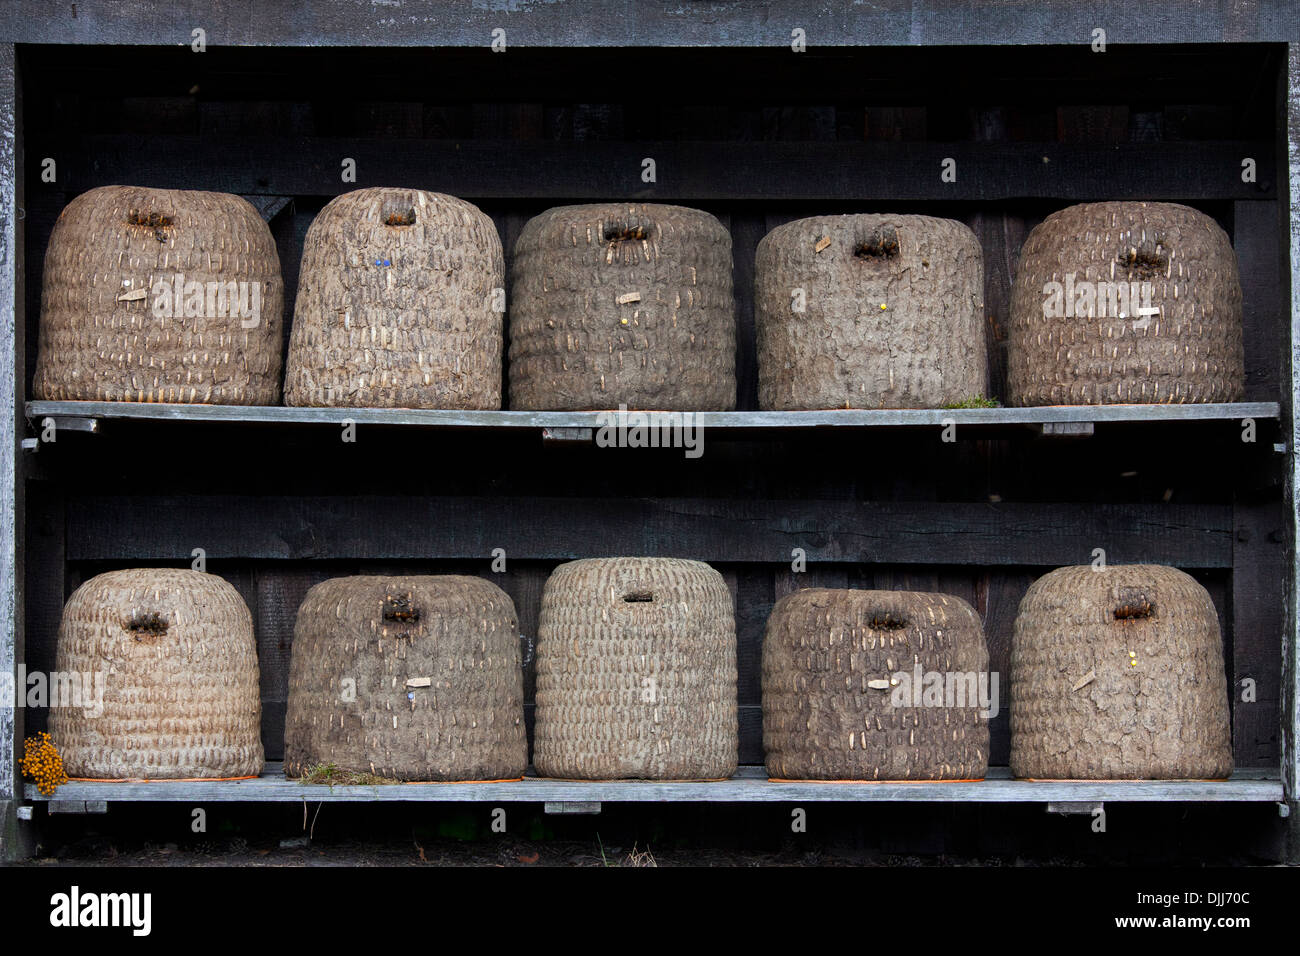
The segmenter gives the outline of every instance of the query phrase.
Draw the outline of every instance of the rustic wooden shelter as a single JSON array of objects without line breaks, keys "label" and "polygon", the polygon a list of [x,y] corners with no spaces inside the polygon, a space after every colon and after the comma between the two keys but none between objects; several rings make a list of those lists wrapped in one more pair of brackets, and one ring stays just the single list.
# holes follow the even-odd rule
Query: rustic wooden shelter
[{"label": "rustic wooden shelter", "polygon": [[[535,643],[543,582],[561,562],[617,554],[693,558],[717,568],[736,601],[739,770],[729,781],[695,785],[545,781],[307,790],[306,800],[515,801],[592,813],[602,802],[933,803],[987,803],[986,829],[1003,818],[998,804],[1068,807],[1146,803],[1157,813],[1210,802],[1279,857],[1300,854],[1295,444],[1300,367],[1300,14],[1293,0],[1203,0],[1189,16],[1152,0],[1084,4],[925,0],[904,4],[764,2],[700,5],[651,0],[605,0],[600,17],[585,4],[407,0],[400,9],[357,0],[251,7],[197,0],[164,17],[152,3],[78,0],[75,16],[42,0],[12,0],[0,8],[0,607],[0,675],[54,669],[60,607],[81,583],[107,570],[203,563],[237,589],[253,613],[267,768],[258,781],[137,785],[74,783],[58,788],[59,809],[102,810],[123,801],[303,801],[305,788],[282,773],[293,615],[313,584],[342,575],[480,574],[507,591],[519,613],[525,718],[531,737],[536,685]],[[329,200],[357,188],[398,184],[464,198],[492,219],[503,243],[508,331],[513,251],[526,221],[556,206],[617,202],[676,204],[711,213],[731,234],[736,305],[736,409],[701,413],[702,455],[671,447],[607,447],[596,412],[234,406],[39,400],[33,391],[45,250],[60,211],[88,189],[117,183],[245,196],[275,237],[290,316],[308,226]],[[769,782],[763,769],[759,648],[777,599],[802,587],[929,591],[959,596],[981,616],[992,670],[1007,675],[1015,610],[1032,582],[1055,567],[1106,562],[1169,565],[1190,574],[1212,597],[1224,642],[1234,771],[1226,781],[1034,783],[1010,778],[1008,708],[989,722],[989,771],[982,782],[825,785]],[[1244,373],[1239,402],[1010,407],[1006,329],[1021,247],[1035,225],[1072,204],[1108,201],[1174,202],[1200,211],[1227,234],[1239,265]],[[756,359],[753,261],[761,237],[798,218],[865,213],[918,214],[963,222],[981,242],[988,394],[1000,407],[760,411]],[[29,853],[42,827],[44,798],[16,770],[23,739],[48,728],[47,710],[0,708],[0,845],[8,857]]]}]

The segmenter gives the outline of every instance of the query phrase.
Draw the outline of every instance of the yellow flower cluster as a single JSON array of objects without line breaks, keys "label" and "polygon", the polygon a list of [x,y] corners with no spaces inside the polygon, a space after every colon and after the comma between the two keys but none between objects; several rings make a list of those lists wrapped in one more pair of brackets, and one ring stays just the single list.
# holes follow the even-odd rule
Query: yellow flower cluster
[{"label": "yellow flower cluster", "polygon": [[53,795],[58,786],[68,782],[62,759],[48,733],[43,732],[37,737],[28,738],[24,745],[24,755],[20,763],[20,767],[24,775],[32,779],[37,785],[38,791],[45,796]]}]

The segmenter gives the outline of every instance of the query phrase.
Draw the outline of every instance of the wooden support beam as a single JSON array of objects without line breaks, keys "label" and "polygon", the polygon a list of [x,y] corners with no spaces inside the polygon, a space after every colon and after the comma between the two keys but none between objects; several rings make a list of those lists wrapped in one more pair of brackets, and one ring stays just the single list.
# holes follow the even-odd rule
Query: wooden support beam
[{"label": "wooden support beam", "polygon": [[[1063,143],[872,141],[647,142],[512,140],[241,138],[167,134],[150,135],[144,150],[139,135],[88,135],[64,137],[33,142],[35,153],[58,161],[60,187],[71,195],[118,182],[147,182],[150,186],[224,191],[248,196],[334,196],[365,185],[411,183],[473,200],[605,200],[617,196],[645,201],[979,201],[1038,198],[1077,202],[1103,200],[1269,200],[1278,195],[1273,153],[1270,142]],[[342,182],[339,165],[345,157],[356,160],[357,182]],[[1241,181],[1242,157],[1257,159],[1256,182]],[[643,159],[655,160],[656,182],[642,181]],[[946,160],[955,162],[955,182],[940,176]]]},{"label": "wooden support beam", "polygon": [[1299,40],[1300,32],[1291,0],[1202,0],[1190,14],[1171,15],[1169,6],[1156,0],[1131,0],[1125,3],[1045,3],[1026,0],[914,0],[906,3],[810,4],[803,0],[716,4],[700,10],[693,4],[608,0],[596,17],[582,2],[486,3],[481,0],[404,0],[400,7],[363,0],[287,0],[272,4],[232,4],[218,0],[176,0],[161,11],[154,4],[116,0],[79,0],[76,7],[51,7],[49,0],[7,0],[0,14],[0,35],[13,42],[36,43],[190,46],[194,27],[202,27],[211,46],[394,47],[489,47],[498,28],[510,48],[654,47],[768,47],[790,50],[794,28],[804,31],[809,55],[837,47],[1063,44],[1088,49],[1095,28],[1103,26],[1110,44],[1196,43]]},{"label": "wooden support beam", "polygon": [[[0,672],[13,677],[22,658],[23,622],[23,588],[24,454],[20,445],[24,434],[25,342],[23,241],[24,234],[20,211],[23,205],[23,173],[21,127],[21,104],[16,50],[14,44],[0,44],[0,496],[4,496],[0,509]],[[19,856],[20,846],[15,799],[20,792],[17,765],[23,730],[22,710],[11,706],[12,701],[0,700],[0,860]]]},{"label": "wooden support beam", "polygon": [[1300,43],[1289,44],[1285,106],[1287,135],[1289,248],[1290,256],[1290,324],[1289,347],[1286,351],[1287,369],[1284,379],[1289,385],[1284,391],[1284,413],[1288,438],[1286,478],[1288,571],[1285,577],[1286,621],[1282,643],[1283,705],[1281,711],[1282,760],[1281,768],[1287,799],[1292,811],[1287,819],[1288,837],[1287,855],[1290,862],[1300,862],[1300,804],[1300,604],[1300,569],[1296,563],[1300,551],[1300,486],[1296,472],[1296,450],[1300,437],[1300,417],[1296,414],[1300,401]]},{"label": "wooden support beam", "polygon": [[1228,568],[1232,561],[1232,514],[1229,506],[1165,504],[1144,505],[753,500],[668,498],[308,496],[125,496],[69,496],[66,531],[69,561],[189,561],[193,548],[204,548],[208,558],[411,560],[490,559],[493,548],[507,540],[510,559],[570,559],[618,554],[689,557],[714,562],[788,563],[792,548],[804,548],[808,562],[908,564],[1058,566],[1091,562],[1094,548],[1104,548],[1109,563],[1152,562],[1187,568]]}]

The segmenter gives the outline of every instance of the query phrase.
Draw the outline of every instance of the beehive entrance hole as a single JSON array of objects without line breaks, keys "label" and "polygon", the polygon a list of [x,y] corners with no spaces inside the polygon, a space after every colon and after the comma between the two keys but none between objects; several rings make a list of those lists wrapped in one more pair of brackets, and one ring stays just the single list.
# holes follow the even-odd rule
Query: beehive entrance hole
[{"label": "beehive entrance hole", "polygon": [[632,591],[625,594],[622,599],[624,603],[650,603],[654,601],[654,594],[650,591]]},{"label": "beehive entrance hole", "polygon": [[1153,617],[1155,613],[1155,606],[1149,602],[1144,600],[1122,603],[1115,607],[1113,614],[1115,620],[1125,622],[1143,620]]},{"label": "beehive entrance hole", "polygon": [[155,611],[136,611],[128,618],[125,628],[137,642],[148,643],[153,643],[166,635],[169,625],[167,621],[160,613]]},{"label": "beehive entrance hole", "polygon": [[1113,619],[1118,622],[1128,622],[1145,620],[1152,617],[1156,610],[1149,591],[1140,587],[1122,587],[1113,592],[1115,603],[1113,610]]},{"label": "beehive entrance hole", "polygon": [[405,207],[394,204],[385,206],[383,210],[383,223],[389,227],[408,227],[414,225],[418,219],[414,207]]},{"label": "beehive entrance hole", "polygon": [[384,621],[408,624],[417,623],[420,619],[419,609],[415,607],[410,597],[390,597],[385,600],[382,615]]},{"label": "beehive entrance hole", "polygon": [[649,238],[651,229],[650,224],[643,222],[637,222],[621,221],[619,222],[606,222],[603,227],[603,239],[607,242],[615,243],[629,241],[641,241]]},{"label": "beehive entrance hole", "polygon": [[153,230],[154,238],[161,242],[166,242],[165,230],[173,225],[172,217],[154,211],[131,210],[125,220],[128,225],[145,228]]},{"label": "beehive entrance hole", "polygon": [[896,228],[892,226],[883,226],[872,233],[863,240],[855,244],[853,252],[854,257],[861,261],[870,262],[882,262],[897,256],[900,250],[899,241]]},{"label": "beehive entrance hole", "polygon": [[1160,239],[1153,241],[1149,240],[1139,245],[1125,247],[1117,257],[1117,262],[1137,278],[1148,279],[1166,272],[1169,264],[1168,255]]},{"label": "beehive entrance hole", "polygon": [[878,610],[870,613],[867,620],[867,626],[874,630],[898,630],[907,627],[908,622],[905,616],[889,611]]}]

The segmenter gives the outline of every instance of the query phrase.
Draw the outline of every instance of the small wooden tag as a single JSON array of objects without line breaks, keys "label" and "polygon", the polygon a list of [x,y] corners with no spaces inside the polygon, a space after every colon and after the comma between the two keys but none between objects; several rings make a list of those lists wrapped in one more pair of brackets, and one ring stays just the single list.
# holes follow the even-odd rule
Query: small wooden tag
[{"label": "small wooden tag", "polygon": [[1093,681],[1096,677],[1095,669],[1091,669],[1072,686],[1072,691],[1077,691]]}]

